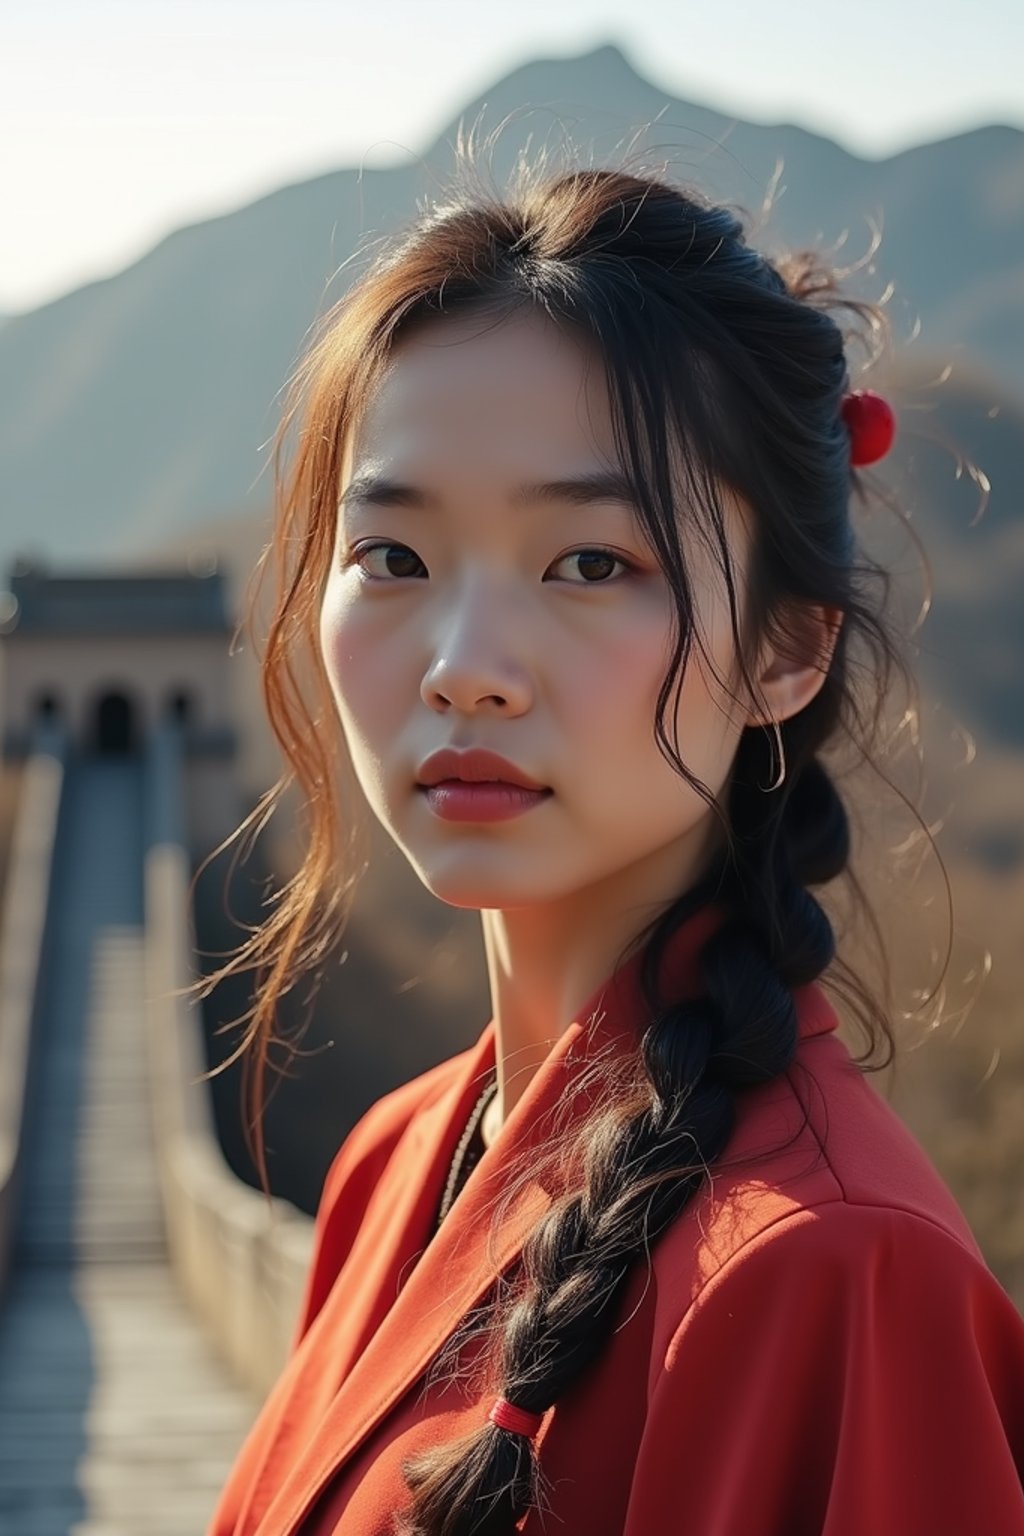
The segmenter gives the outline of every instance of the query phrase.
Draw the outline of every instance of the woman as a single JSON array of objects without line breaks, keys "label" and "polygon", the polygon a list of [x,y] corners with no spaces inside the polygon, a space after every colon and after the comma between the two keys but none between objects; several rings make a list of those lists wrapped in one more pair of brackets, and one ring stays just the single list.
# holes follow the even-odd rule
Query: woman
[{"label": "woman", "polygon": [[[261,1075],[277,997],[340,929],[353,889],[341,840],[336,724],[370,807],[439,900],[481,910],[493,1014],[475,1045],[378,1100],[345,1139],[328,1172],[317,1215],[315,1252],[291,1354],[223,1489],[208,1536],[564,1531],[567,1536],[965,1536],[969,1532],[1024,1533],[1024,1326],[935,1168],[838,1039],[822,974],[842,973],[873,1047],[894,1044],[886,1015],[836,956],[832,925],[811,890],[850,872],[848,814],[820,754],[843,734],[868,736],[855,681],[874,657],[875,731],[899,657],[870,589],[885,573],[856,555],[849,503],[894,430],[885,399],[852,388],[839,306],[882,335],[882,309],[844,297],[816,252],[766,260],[730,211],[648,174],[589,169],[552,177],[533,166],[505,197],[468,193],[424,214],[350,289],[305,360],[278,439],[304,413],[274,541],[284,572],[263,665],[272,723],[304,792],[312,832],[302,872],[229,966],[263,966],[248,1039]],[[304,647],[319,694],[311,703],[297,680]]]}]

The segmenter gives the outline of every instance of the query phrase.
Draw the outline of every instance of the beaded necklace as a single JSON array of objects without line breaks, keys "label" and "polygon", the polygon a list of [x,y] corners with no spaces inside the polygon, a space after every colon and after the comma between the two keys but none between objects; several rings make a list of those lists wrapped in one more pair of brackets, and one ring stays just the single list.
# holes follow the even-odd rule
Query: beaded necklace
[{"label": "beaded necklace", "polygon": [[456,1149],[438,1214],[435,1229],[440,1226],[469,1175],[484,1150],[484,1145],[481,1127],[484,1114],[497,1089],[498,1084],[496,1073],[492,1072],[490,1079],[478,1097]]}]

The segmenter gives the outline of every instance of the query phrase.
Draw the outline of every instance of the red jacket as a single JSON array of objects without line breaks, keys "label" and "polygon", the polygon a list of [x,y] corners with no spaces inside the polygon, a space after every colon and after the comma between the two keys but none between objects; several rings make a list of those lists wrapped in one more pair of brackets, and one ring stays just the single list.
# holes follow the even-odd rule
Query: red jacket
[{"label": "red jacket", "polygon": [[[551,1501],[547,1515],[531,1509],[519,1528],[531,1536],[556,1530],[567,1536],[997,1536],[1024,1536],[1024,1322],[986,1265],[963,1215],[928,1157],[834,1034],[838,1017],[819,983],[795,990],[800,1032],[796,1061],[783,1077],[738,1097],[736,1130],[713,1180],[659,1237],[629,1276],[614,1331],[597,1361],[547,1413],[535,1442]],[[317,1214],[315,1251],[289,1361],[264,1404],[223,1489],[206,1536],[384,1536],[408,1496],[398,1467],[407,1454],[483,1424],[495,1394],[474,1398],[461,1384],[425,1382],[424,1371],[467,1308],[482,1300],[552,1199],[535,1179],[512,1209],[489,1254],[486,1203],[539,1135],[539,1122],[590,1050],[633,1048],[641,1011],[634,960],[597,991],[562,1035],[472,1173],[435,1237],[434,1221],[455,1146],[496,1054],[493,1019],[473,1046],[379,1099],[348,1134],[328,1171]],[[707,905],[691,915],[674,938],[667,962],[678,996],[693,995],[697,949],[722,915]],[[753,1152],[765,1154],[758,1166],[727,1167]],[[569,1100],[571,1114],[583,1113],[586,1095]],[[593,1034],[584,1022],[601,1007]]]}]

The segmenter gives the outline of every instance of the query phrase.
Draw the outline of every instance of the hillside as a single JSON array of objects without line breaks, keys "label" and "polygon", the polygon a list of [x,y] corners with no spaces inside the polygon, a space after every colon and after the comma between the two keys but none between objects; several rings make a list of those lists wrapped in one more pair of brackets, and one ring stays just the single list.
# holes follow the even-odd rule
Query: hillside
[{"label": "hillside", "polygon": [[[1024,133],[994,125],[875,162],[858,159],[827,139],[790,125],[754,125],[667,95],[641,76],[617,47],[608,45],[574,58],[538,59],[512,71],[446,123],[420,154],[384,168],[345,166],[174,233],[126,270],[13,319],[0,332],[0,477],[4,486],[0,566],[16,551],[87,563],[138,556],[157,543],[233,511],[257,510],[266,502],[267,444],[276,421],[280,391],[316,317],[340,296],[358,266],[357,254],[406,220],[420,199],[435,192],[451,166],[451,146],[460,122],[486,132],[504,124],[490,167],[499,185],[523,143],[546,144],[557,164],[563,135],[597,160],[621,158],[636,133],[651,162],[743,207],[764,244],[821,240],[852,266],[869,250],[872,223],[880,223],[884,239],[873,269],[856,272],[853,287],[875,298],[892,282],[891,309],[898,336],[910,338],[919,319],[927,346],[975,353],[1007,393],[1024,385]],[[772,217],[762,232],[758,215],[780,169]]]}]

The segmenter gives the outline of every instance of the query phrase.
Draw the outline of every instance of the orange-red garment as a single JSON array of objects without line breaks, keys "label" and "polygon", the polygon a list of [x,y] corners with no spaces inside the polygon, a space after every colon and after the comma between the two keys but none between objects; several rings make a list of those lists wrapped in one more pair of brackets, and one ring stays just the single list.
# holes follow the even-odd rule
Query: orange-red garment
[{"label": "orange-red garment", "polygon": [[[1024,1321],[985,1263],[962,1213],[931,1161],[834,1033],[838,1018],[819,982],[795,990],[801,1037],[795,1063],[782,1078],[739,1096],[736,1130],[713,1181],[659,1237],[631,1272],[611,1336],[599,1359],[546,1414],[535,1440],[551,1507],[528,1512],[519,1529],[534,1536],[891,1536],[1024,1536]],[[521,1168],[555,1102],[582,1114],[587,1096],[564,1102],[566,1077],[602,1048],[633,1049],[644,1018],[634,959],[599,989],[558,1041],[472,1173],[435,1237],[434,1220],[456,1143],[496,1055],[493,1019],[474,1045],[378,1100],[345,1139],[328,1172],[317,1214],[315,1252],[289,1361],[258,1416],[219,1499],[208,1536],[384,1536],[408,1496],[399,1468],[405,1456],[483,1424],[494,1397],[470,1397],[465,1382],[427,1383],[423,1373],[468,1307],[484,1299],[499,1271],[511,1263],[552,1195],[534,1178],[500,1231],[491,1257],[484,1208],[513,1164]],[[690,914],[672,942],[667,969],[678,997],[696,991],[696,953],[723,913],[706,904]],[[726,1166],[754,1152],[767,1153],[758,1165]]]}]

